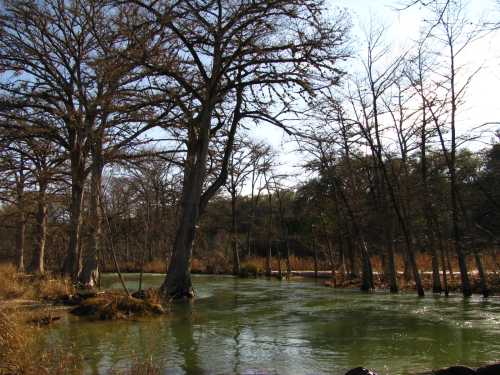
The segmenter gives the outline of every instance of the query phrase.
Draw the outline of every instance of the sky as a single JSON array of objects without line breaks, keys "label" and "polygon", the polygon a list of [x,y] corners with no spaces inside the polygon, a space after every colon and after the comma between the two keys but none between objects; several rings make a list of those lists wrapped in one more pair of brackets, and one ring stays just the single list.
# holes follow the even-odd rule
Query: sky
[{"label": "sky", "polygon": [[[469,66],[471,70],[480,69],[469,87],[465,105],[458,114],[458,127],[459,131],[465,132],[483,123],[500,121],[500,95],[498,91],[500,87],[500,35],[496,33],[490,33],[470,47],[459,62]],[[346,8],[351,15],[353,24],[352,36],[354,49],[362,46],[364,31],[369,28],[370,20],[375,24],[382,22],[387,28],[387,39],[395,50],[407,48],[413,40],[418,38],[423,19],[423,12],[416,6],[408,10],[400,11],[403,0],[327,0],[329,5],[333,9],[337,7]],[[279,169],[285,173],[294,174],[300,178],[307,178],[298,166],[302,163],[302,157],[293,151],[296,146],[287,139],[280,129],[265,126],[265,129],[260,128],[253,131],[252,135],[257,139],[261,139],[273,145],[275,149],[281,152],[280,161],[283,166]],[[468,4],[468,18],[475,20],[481,19],[492,22],[500,21],[500,3],[496,0],[471,0]],[[481,141],[467,146],[477,151],[492,139],[493,131],[500,128],[500,125],[491,125],[482,129],[485,133]]]}]

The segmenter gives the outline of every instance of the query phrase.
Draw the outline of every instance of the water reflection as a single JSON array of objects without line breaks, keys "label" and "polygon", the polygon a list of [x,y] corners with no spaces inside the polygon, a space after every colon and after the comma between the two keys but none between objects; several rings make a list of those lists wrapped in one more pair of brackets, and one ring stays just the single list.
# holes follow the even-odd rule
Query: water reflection
[{"label": "water reflection", "polygon": [[[442,298],[436,297],[416,298],[412,295],[393,296],[385,293],[366,295],[353,291],[336,291],[308,281],[243,280],[226,277],[200,277],[195,278],[198,296],[193,304],[174,304],[170,316],[135,322],[83,322],[71,317],[63,324],[49,332],[48,339],[56,344],[68,347],[84,356],[88,374],[100,374],[111,368],[118,369],[130,365],[132,359],[150,359],[161,364],[167,374],[342,374],[346,369],[362,365],[376,369],[382,374],[411,373],[458,363],[476,365],[500,358],[500,302],[497,298],[486,301],[478,299],[464,301],[459,297]],[[161,284],[162,276],[148,275],[144,280],[151,286]],[[129,286],[135,288],[137,280],[134,276],[129,276]],[[105,280],[109,286],[114,286],[115,280],[111,277]]]}]

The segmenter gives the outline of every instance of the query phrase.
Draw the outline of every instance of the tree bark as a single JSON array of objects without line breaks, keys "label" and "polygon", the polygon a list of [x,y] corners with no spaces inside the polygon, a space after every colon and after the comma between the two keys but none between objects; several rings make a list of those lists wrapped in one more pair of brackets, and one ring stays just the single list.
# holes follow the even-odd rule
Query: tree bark
[{"label": "tree bark", "polygon": [[198,221],[200,216],[200,207],[204,180],[205,180],[210,128],[211,112],[205,112],[195,128],[194,124],[190,130],[186,163],[185,168],[181,203],[180,216],[172,253],[165,280],[160,289],[165,296],[172,299],[189,299],[194,297],[194,291],[192,286],[191,273],[192,250]]},{"label": "tree bark", "polygon": [[79,147],[75,147],[71,152],[71,192],[70,215],[69,239],[67,256],[66,256],[63,268],[63,274],[76,282],[80,269],[81,262],[79,249],[81,232],[82,218],[82,210],[84,194],[85,174],[85,159]]},{"label": "tree bark", "polygon": [[397,272],[395,264],[394,252],[394,248],[391,240],[391,243],[387,243],[388,261],[387,268],[388,266],[388,275],[390,290],[391,293],[398,293],[399,290],[397,280]]},{"label": "tree bark", "polygon": [[18,272],[24,272],[25,267],[24,264],[24,252],[25,244],[26,222],[26,216],[23,210],[19,210],[17,221],[16,238],[16,265]]},{"label": "tree bark", "polygon": [[[426,103],[426,99],[424,95],[423,85],[424,79],[424,70],[421,50],[420,48],[418,56],[418,80],[420,87],[419,91],[422,108],[422,123],[420,131],[420,136],[421,142],[420,146],[421,158],[421,169],[422,189],[423,197],[421,205],[425,219],[431,253],[432,261],[433,289],[433,293],[442,293],[442,288],[439,273],[439,262],[437,252],[435,246],[435,237],[434,232],[439,229],[433,227],[432,222],[437,220],[431,201],[431,197],[428,180],[427,147],[427,123],[428,121]],[[445,273],[443,282],[447,284]]]},{"label": "tree bark", "polygon": [[99,282],[100,275],[99,268],[99,257],[101,253],[102,237],[102,215],[100,207],[102,173],[104,166],[104,161],[102,155],[102,151],[98,140],[95,140],[94,149],[92,155],[92,163],[89,212],[90,220],[90,245],[84,256],[82,269],[79,275],[78,279],[85,287],[92,288],[96,287]]},{"label": "tree bark", "polygon": [[26,232],[26,217],[24,199],[24,186],[25,182],[24,167],[24,160],[21,155],[20,162],[19,173],[16,177],[17,210],[18,208],[16,235],[16,265],[18,272],[24,272],[25,268],[24,259],[25,242]]},{"label": "tree bark", "polygon": [[43,274],[45,271],[44,263],[45,255],[45,249],[47,233],[48,209],[46,198],[47,183],[44,181],[40,181],[39,184],[38,201],[37,205],[35,237],[35,244],[33,256],[29,269],[30,272],[39,274]]},{"label": "tree bark", "polygon": [[474,255],[480,279],[480,287],[482,295],[486,298],[489,297],[489,292],[486,279],[486,275],[483,267],[480,255],[477,249],[477,248],[474,247]]}]

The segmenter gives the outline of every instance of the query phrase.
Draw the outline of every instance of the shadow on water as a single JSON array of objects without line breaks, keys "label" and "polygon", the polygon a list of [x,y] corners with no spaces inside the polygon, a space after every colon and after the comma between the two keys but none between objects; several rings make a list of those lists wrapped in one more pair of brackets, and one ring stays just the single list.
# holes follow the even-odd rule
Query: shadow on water
[{"label": "shadow on water", "polygon": [[[382,374],[406,374],[460,363],[472,366],[500,359],[500,300],[462,299],[458,296],[417,298],[412,294],[391,295],[387,293],[363,294],[356,291],[330,289],[310,281],[283,281],[260,279],[237,279],[229,277],[198,276],[194,278],[198,298],[191,304],[174,304],[169,316],[136,322],[89,322],[70,317],[62,324],[48,332],[47,339],[85,357],[88,374],[100,374],[111,368],[118,369],[129,366],[132,361],[149,359],[161,365],[167,374],[343,374],[346,369],[361,365],[376,369]],[[148,286],[158,286],[162,280],[162,275],[147,275],[144,280]],[[108,275],[104,281],[106,287],[119,287],[114,276]],[[137,275],[127,275],[129,287],[136,288]]]}]

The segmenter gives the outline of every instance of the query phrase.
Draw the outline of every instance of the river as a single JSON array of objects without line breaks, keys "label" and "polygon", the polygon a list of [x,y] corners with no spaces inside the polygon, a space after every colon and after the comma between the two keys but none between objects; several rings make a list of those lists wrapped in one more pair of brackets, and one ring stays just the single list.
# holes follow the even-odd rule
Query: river
[{"label": "river", "polygon": [[[192,304],[173,304],[169,316],[135,321],[105,321],[91,322],[70,316],[48,331],[46,337],[52,345],[59,345],[84,357],[88,374],[101,374],[112,368],[119,369],[130,364],[133,359],[151,359],[163,368],[165,374],[265,374],[296,375],[325,374],[342,375],[349,368],[364,366],[376,370],[382,375],[406,374],[458,364],[476,366],[500,359],[500,298],[484,300],[477,296],[467,300],[458,295],[447,298],[429,295],[423,299],[408,293],[392,295],[386,292],[364,294],[356,290],[339,290],[326,287],[311,280],[242,279],[225,276],[200,276],[193,279],[197,297]],[[160,286],[163,275],[149,274],[144,276],[144,282],[147,287]],[[115,275],[104,275],[103,283],[104,288],[120,288]],[[130,274],[125,276],[129,287],[137,288],[138,275]]]}]

